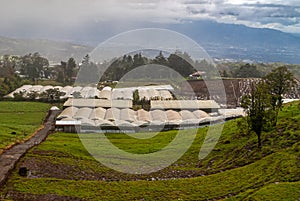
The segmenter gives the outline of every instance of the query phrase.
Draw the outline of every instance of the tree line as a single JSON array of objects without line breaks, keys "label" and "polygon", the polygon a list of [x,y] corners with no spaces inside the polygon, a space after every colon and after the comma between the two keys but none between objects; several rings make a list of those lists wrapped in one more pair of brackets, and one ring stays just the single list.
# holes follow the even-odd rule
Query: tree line
[{"label": "tree line", "polygon": [[74,58],[69,58],[67,62],[63,61],[59,64],[50,67],[48,59],[42,56],[37,52],[35,53],[30,53],[23,56],[5,55],[0,58],[0,98],[19,87],[25,84],[37,84],[39,80],[52,80],[56,81],[58,85],[62,85],[73,84],[74,80],[76,79],[76,75],[78,71],[78,67]]}]

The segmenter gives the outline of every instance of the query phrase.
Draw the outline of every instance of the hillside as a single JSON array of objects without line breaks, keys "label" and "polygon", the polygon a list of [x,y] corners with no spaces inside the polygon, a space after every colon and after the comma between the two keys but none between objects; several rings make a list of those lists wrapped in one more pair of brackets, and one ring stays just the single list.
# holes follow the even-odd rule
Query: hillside
[{"label": "hillside", "polygon": [[[241,25],[219,23],[211,21],[204,20],[202,21],[193,21],[190,23],[183,23],[167,25],[158,23],[136,24],[119,24],[116,28],[114,23],[109,23],[105,24],[106,29],[93,23],[88,23],[81,28],[80,31],[74,29],[68,40],[73,43],[63,42],[58,42],[64,40],[58,38],[58,41],[31,39],[15,39],[4,37],[0,37],[0,55],[9,54],[23,55],[30,52],[39,52],[54,62],[59,62],[62,60],[66,60],[70,57],[74,57],[77,61],[81,61],[84,56],[96,47],[102,42],[114,36],[123,32],[147,27],[152,28],[160,28],[169,29],[186,35],[202,46],[209,54],[213,58],[241,60],[251,60],[261,62],[279,62],[300,64],[300,36],[271,29],[253,28]],[[90,46],[80,45],[81,44],[90,44]]]},{"label": "hillside", "polygon": [[240,60],[251,60],[261,62],[282,62],[299,64],[300,62],[299,58],[300,54],[299,47],[300,49],[300,37],[296,37],[295,35],[289,33],[285,33],[277,30],[269,29],[253,28],[242,25],[226,24],[218,23],[210,21],[200,21],[196,22],[188,23],[170,26],[171,29],[187,35],[204,47],[209,54],[213,57],[222,58],[228,58]]},{"label": "hillside", "polygon": [[93,48],[86,46],[82,45],[78,45],[66,42],[61,42],[48,40],[36,39],[15,39],[4,37],[0,37],[0,55],[6,55],[4,54],[13,55],[20,55],[22,56],[29,53],[39,52],[43,56],[48,57],[49,61],[55,63],[68,60],[71,57],[75,57],[76,61],[80,62],[84,56],[90,52]]},{"label": "hillside", "polygon": [[[222,135],[213,151],[203,160],[198,161],[198,154],[206,133],[207,127],[199,129],[195,140],[189,150],[173,165],[158,172],[147,175],[133,175],[117,172],[106,167],[94,160],[84,148],[77,134],[57,133],[50,135],[46,141],[33,149],[20,161],[5,187],[0,194],[0,198],[16,200],[156,200],[285,200],[298,200],[300,196],[300,132],[299,128],[300,118],[300,101],[285,105],[280,113],[278,124],[274,130],[262,133],[262,150],[257,150],[257,139],[255,134],[245,134],[245,124],[239,119],[227,122],[224,126]],[[177,131],[169,131],[160,133],[151,139],[139,140],[123,134],[110,134],[106,135],[115,146],[132,153],[146,154],[159,150],[170,142],[176,135]],[[27,167],[31,174],[27,177],[20,177],[17,170],[21,167]],[[184,134],[188,138],[192,137],[191,130],[186,130]],[[96,134],[85,134],[85,137],[92,137]]]}]

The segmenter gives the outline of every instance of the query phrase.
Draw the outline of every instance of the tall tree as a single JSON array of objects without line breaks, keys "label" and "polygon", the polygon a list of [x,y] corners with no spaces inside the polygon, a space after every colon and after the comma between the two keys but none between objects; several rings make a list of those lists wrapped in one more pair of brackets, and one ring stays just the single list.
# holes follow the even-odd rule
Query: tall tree
[{"label": "tall tree", "polygon": [[242,97],[242,101],[241,105],[244,109],[247,114],[247,117],[246,117],[248,125],[251,131],[255,132],[258,138],[258,147],[261,148],[261,134],[263,129],[267,127],[269,123],[272,116],[272,110],[270,109],[271,103],[271,97],[269,93],[268,92],[265,82],[261,81],[257,84],[252,83],[251,86],[251,90],[249,95],[246,95]]},{"label": "tall tree", "polygon": [[41,77],[42,75],[43,68],[49,66],[49,61],[45,58],[41,56],[40,55],[39,53],[35,53],[33,54],[28,54],[22,57],[21,60],[21,72],[23,75],[27,75],[28,77],[34,81],[36,79]]},{"label": "tall tree", "polygon": [[69,59],[66,65],[65,74],[66,79],[68,83],[68,84],[72,84],[72,80],[73,82],[72,78],[74,75],[75,74],[76,62],[74,58],[69,58]]},{"label": "tall tree", "polygon": [[136,54],[133,56],[133,68],[142,66],[146,64],[147,64],[147,58],[142,56],[142,54],[140,53]]},{"label": "tall tree", "polygon": [[158,56],[156,56],[154,60],[153,59],[152,63],[161,65],[166,66],[168,61],[167,60],[163,54],[162,51],[160,51]]},{"label": "tall tree", "polygon": [[268,75],[264,77],[266,83],[268,87],[269,93],[271,93],[272,97],[272,105],[277,111],[282,108],[282,104],[283,96],[285,95],[292,90],[293,86],[294,88],[296,84],[295,78],[292,73],[288,70],[286,66],[282,66],[271,71]]},{"label": "tall tree", "polygon": [[189,63],[191,59],[190,58],[187,53],[182,54],[181,52],[177,51],[177,52],[170,54],[170,56],[168,58],[168,66],[179,73],[180,74],[184,77],[186,77],[195,72],[195,70],[191,64]]},{"label": "tall tree", "polygon": [[78,83],[87,84],[93,84],[98,83],[100,79],[99,76],[99,71],[98,67],[95,63],[91,62],[90,63],[90,59],[89,55],[86,55],[83,59],[82,64],[80,67],[79,73],[77,77],[77,81]]}]

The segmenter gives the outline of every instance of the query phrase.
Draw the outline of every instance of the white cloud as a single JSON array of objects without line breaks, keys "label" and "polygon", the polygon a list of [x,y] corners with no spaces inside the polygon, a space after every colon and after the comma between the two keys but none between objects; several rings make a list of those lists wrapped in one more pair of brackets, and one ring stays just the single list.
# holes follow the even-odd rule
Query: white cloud
[{"label": "white cloud", "polygon": [[100,23],[103,22],[147,22],[176,23],[184,21],[204,19],[211,19],[220,22],[243,24],[254,27],[265,27],[277,29],[288,32],[300,32],[299,24],[300,18],[300,0],[125,0],[42,0],[0,0],[2,6],[0,8],[0,23],[2,31],[16,30],[21,32],[23,27],[29,27],[36,31],[51,31],[76,26],[80,27],[83,23],[96,22]]}]

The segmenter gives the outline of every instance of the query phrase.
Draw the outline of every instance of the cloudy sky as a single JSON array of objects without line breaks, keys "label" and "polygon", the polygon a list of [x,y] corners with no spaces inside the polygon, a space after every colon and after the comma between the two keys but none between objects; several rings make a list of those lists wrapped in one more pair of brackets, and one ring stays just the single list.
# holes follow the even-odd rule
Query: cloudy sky
[{"label": "cloudy sky", "polygon": [[269,28],[280,30],[285,32],[300,33],[300,0],[0,0],[1,4],[0,11],[0,35],[23,37],[35,36],[40,37],[46,37],[57,32],[66,33],[70,30],[79,30],[85,24],[97,24],[100,26],[113,22],[116,26],[128,23],[154,23],[167,24],[186,23],[197,20],[211,20],[219,22],[235,24],[243,24],[250,27]]}]

